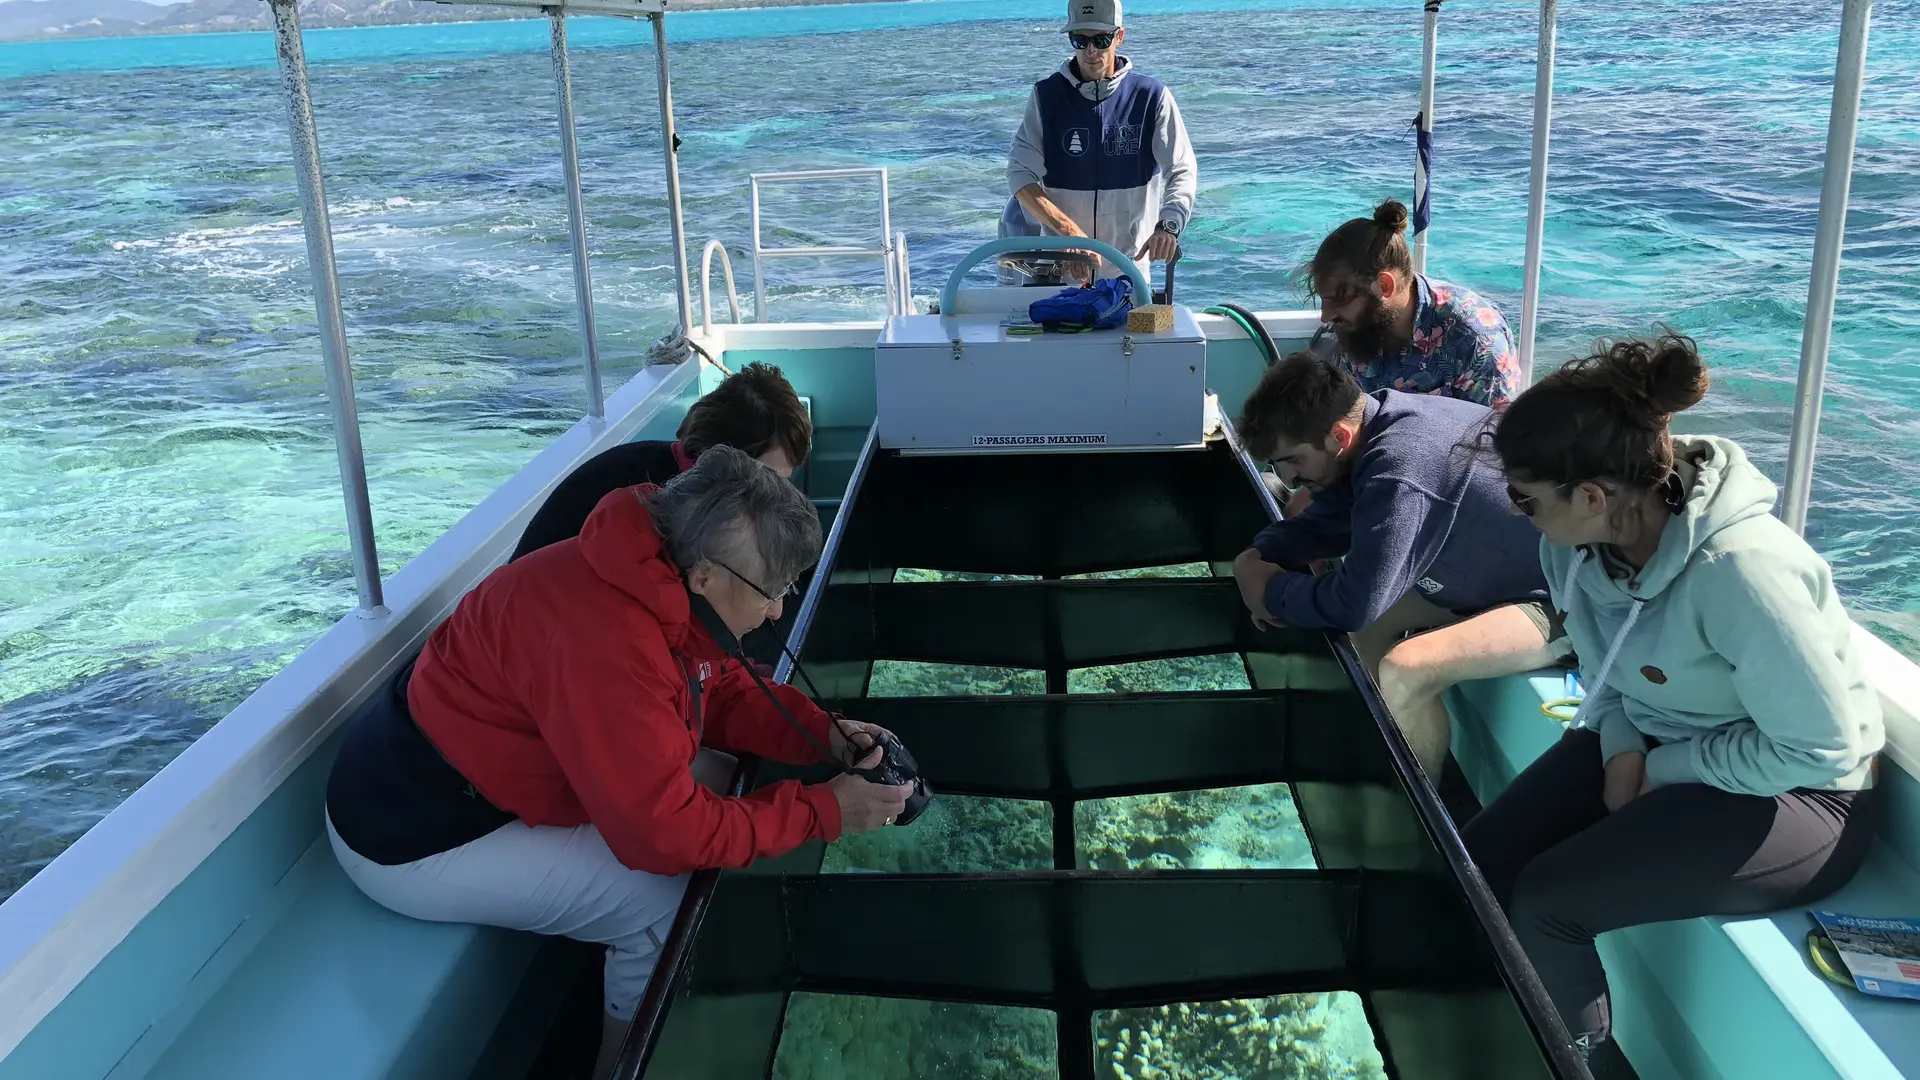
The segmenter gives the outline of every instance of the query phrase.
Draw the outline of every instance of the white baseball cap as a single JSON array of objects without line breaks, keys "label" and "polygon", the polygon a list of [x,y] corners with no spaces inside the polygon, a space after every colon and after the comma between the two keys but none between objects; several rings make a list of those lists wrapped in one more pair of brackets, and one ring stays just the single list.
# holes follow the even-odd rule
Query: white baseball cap
[{"label": "white baseball cap", "polygon": [[1121,0],[1069,0],[1067,32],[1112,33],[1122,26]]}]

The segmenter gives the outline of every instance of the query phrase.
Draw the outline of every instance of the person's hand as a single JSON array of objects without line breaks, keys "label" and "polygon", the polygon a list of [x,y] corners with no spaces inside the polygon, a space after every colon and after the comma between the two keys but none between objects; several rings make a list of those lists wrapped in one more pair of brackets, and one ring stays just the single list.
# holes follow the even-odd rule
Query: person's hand
[{"label": "person's hand", "polygon": [[1286,624],[1279,620],[1257,613],[1250,613],[1253,624],[1258,630],[1267,631],[1286,629]]},{"label": "person's hand", "polygon": [[1178,237],[1164,230],[1155,228],[1146,243],[1133,257],[1138,260],[1144,257],[1150,261],[1169,261],[1178,248]]},{"label": "person's hand", "polygon": [[[911,784],[883,785],[851,773],[842,773],[827,784],[840,807],[843,836],[871,831],[890,824],[904,809],[912,788]],[[882,752],[875,747],[857,764],[857,768],[871,768],[881,764]]]},{"label": "person's hand", "polygon": [[[1084,249],[1067,249],[1061,252],[1062,257],[1085,259],[1086,263],[1072,264],[1067,267],[1067,272],[1078,279],[1082,287],[1090,286],[1097,277],[1102,258],[1097,252]],[[1051,224],[1056,234],[1061,236],[1086,238],[1087,234],[1071,219],[1061,215],[1060,220]]]},{"label": "person's hand", "polygon": [[872,724],[836,716],[830,730],[829,746],[835,761],[851,763],[856,755],[872,748],[882,736],[890,734],[886,729]]},{"label": "person's hand", "polygon": [[1312,491],[1303,486],[1293,490],[1283,510],[1283,518],[1290,519],[1300,516],[1311,504]]},{"label": "person's hand", "polygon": [[1264,622],[1276,626],[1281,625],[1266,608],[1264,598],[1268,586],[1272,579],[1284,571],[1282,567],[1265,561],[1256,549],[1250,548],[1238,555],[1233,563],[1234,577],[1244,604],[1258,626]]},{"label": "person's hand", "polygon": [[1628,751],[1615,756],[1605,764],[1605,775],[1603,783],[1603,801],[1609,812],[1615,812],[1640,795],[1650,790],[1645,765],[1645,753],[1638,751]]}]

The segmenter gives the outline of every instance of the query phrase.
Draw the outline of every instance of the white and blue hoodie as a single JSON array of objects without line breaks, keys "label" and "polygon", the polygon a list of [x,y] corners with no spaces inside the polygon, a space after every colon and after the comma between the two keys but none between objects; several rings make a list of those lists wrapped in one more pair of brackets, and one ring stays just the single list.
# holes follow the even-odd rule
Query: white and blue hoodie
[{"label": "white and blue hoodie", "polygon": [[[1049,199],[1088,234],[1131,255],[1143,248],[1160,220],[1185,229],[1198,187],[1195,155],[1171,91],[1156,79],[1136,73],[1129,58],[1120,56],[1114,76],[1098,81],[1081,80],[1071,60],[1033,87],[1024,119],[1013,139],[1007,172],[1010,195],[1036,182],[1044,188]],[[1014,201],[1006,210],[1010,234],[1038,234],[1041,230]],[[1102,259],[1100,276],[1114,276],[1119,270]]]}]

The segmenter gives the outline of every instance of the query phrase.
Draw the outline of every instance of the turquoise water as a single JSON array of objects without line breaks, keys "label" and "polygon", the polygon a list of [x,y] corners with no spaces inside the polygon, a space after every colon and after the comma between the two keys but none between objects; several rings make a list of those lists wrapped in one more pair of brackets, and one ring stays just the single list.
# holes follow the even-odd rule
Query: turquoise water
[{"label": "turquoise water", "polygon": [[[0,896],[10,892],[354,603],[282,105],[266,34],[0,45],[0,794]],[[383,565],[391,573],[526,461],[583,409],[544,27],[500,22],[313,32],[309,46]],[[1739,436],[1776,478],[1781,474],[1819,185],[1839,4],[1632,1],[1563,11],[1540,356],[1665,319],[1700,337],[1716,367],[1716,390],[1688,425]],[[689,237],[746,245],[748,171],[885,163],[922,292],[995,227],[1007,143],[1028,83],[1060,61],[1055,22],[1012,0],[926,0],[920,3],[692,14],[671,18]],[[1180,276],[1183,301],[1294,306],[1289,274],[1328,227],[1410,184],[1421,12],[1405,0],[1263,3],[1138,0],[1129,52],[1176,89],[1201,158],[1201,197]],[[1920,653],[1920,346],[1920,1],[1884,0],[1877,6],[1811,536],[1833,560],[1848,598],[1889,638]],[[1517,320],[1533,76],[1534,8],[1505,0],[1452,0],[1442,17],[1432,270],[1486,291]],[[581,19],[572,28],[579,130],[605,363],[620,378],[672,321],[673,293],[646,28]],[[877,267],[843,260],[774,273],[777,316],[877,315]],[[861,203],[792,191],[767,207],[783,238],[825,237],[866,220]]]}]

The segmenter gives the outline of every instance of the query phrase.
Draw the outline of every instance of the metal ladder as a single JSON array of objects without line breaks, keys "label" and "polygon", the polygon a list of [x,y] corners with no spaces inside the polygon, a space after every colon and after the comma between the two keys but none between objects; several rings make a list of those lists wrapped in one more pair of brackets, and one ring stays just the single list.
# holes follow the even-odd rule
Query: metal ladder
[{"label": "metal ladder", "polygon": [[[887,167],[852,167],[843,168],[750,174],[750,186],[754,283],[757,322],[770,322],[763,264],[767,259],[836,256],[878,256],[883,260],[888,315],[912,314],[913,310],[910,273],[905,233],[892,231]],[[877,180],[880,230],[879,246],[843,245],[817,245],[769,248],[763,241],[760,199],[762,184],[851,180]]]}]

